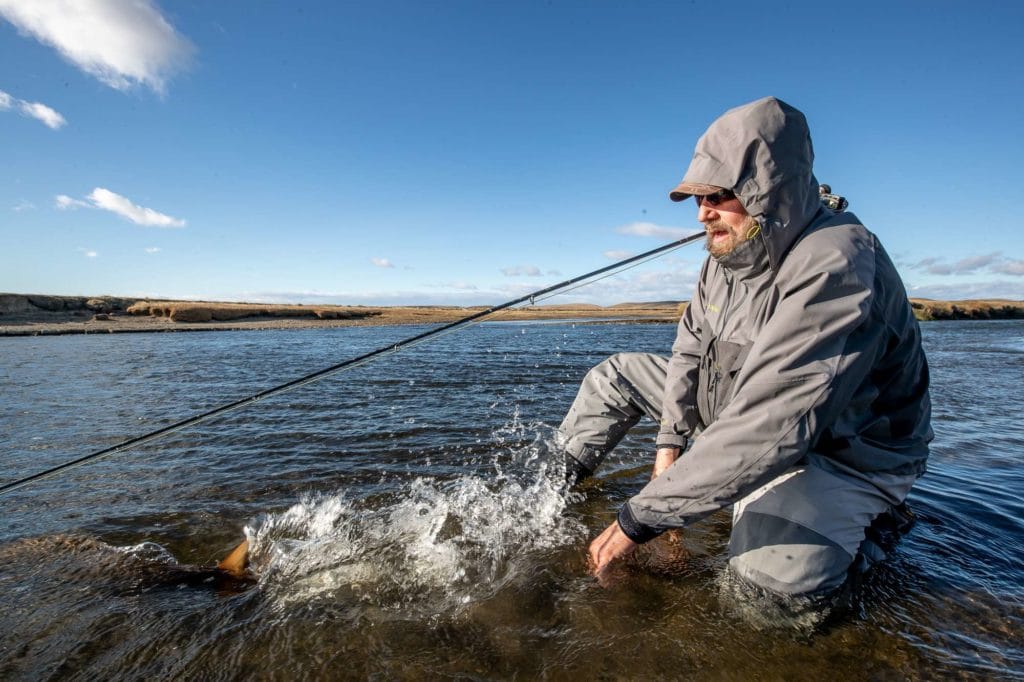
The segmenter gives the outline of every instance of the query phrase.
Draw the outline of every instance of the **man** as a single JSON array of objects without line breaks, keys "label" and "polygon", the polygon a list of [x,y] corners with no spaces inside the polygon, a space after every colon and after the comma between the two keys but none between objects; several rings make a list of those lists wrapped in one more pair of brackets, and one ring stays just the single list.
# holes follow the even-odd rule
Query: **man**
[{"label": "man", "polygon": [[622,507],[616,520],[590,544],[594,574],[603,578],[612,563],[668,529],[685,527],[717,510],[733,504],[729,567],[740,579],[781,595],[827,596],[843,583],[872,522],[901,503],[925,467],[931,435],[927,368],[918,328],[900,278],[876,237],[851,213],[833,211],[822,204],[812,168],[813,152],[806,120],[798,110],[774,98],[765,98],[726,112],[701,136],[683,181],[669,195],[674,202],[694,197],[709,250],[694,296],[681,319],[670,359],[638,353],[616,354],[590,371],[560,429],[571,464],[583,475],[590,473],[644,414],[660,422],[652,481]]}]

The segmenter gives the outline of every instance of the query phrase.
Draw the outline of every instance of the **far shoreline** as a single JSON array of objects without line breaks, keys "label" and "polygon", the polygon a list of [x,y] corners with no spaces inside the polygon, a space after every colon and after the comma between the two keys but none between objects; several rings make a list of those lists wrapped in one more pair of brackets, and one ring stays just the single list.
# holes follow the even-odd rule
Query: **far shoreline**
[{"label": "far shoreline", "polygon": [[[429,306],[359,306],[156,300],[106,296],[61,296],[0,293],[0,336],[42,336],[75,334],[304,329],[451,323],[489,308],[485,307]],[[677,323],[688,301],[660,301],[602,306],[591,304],[530,305],[500,311],[481,319],[485,321],[561,321],[585,324],[620,323]],[[955,301],[937,301],[926,299],[910,299],[915,316],[922,321],[961,320],[1024,319],[1024,302],[998,299]]]}]

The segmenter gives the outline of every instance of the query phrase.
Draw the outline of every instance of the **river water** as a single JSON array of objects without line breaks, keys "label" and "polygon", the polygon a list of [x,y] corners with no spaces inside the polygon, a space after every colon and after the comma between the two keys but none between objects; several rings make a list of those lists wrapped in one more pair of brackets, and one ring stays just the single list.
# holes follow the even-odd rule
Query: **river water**
[{"label": "river water", "polygon": [[[664,537],[642,548],[610,587],[601,587],[586,573],[586,542],[613,520],[617,507],[648,480],[653,425],[638,427],[579,495],[558,493],[550,440],[586,369],[617,350],[667,351],[675,331],[671,325],[494,323],[478,325],[0,497],[0,679],[196,678],[200,679],[483,678],[769,679],[1024,678],[1024,457],[1024,322],[924,322],[924,336],[932,371],[935,439],[928,472],[909,497],[919,523],[861,589],[851,611],[811,629],[779,620],[728,591],[724,570],[730,518],[725,510],[686,530],[680,543]],[[5,483],[423,331],[405,327],[12,338],[0,340],[0,438]],[[205,570],[244,536],[252,542],[255,583],[215,580]]]}]

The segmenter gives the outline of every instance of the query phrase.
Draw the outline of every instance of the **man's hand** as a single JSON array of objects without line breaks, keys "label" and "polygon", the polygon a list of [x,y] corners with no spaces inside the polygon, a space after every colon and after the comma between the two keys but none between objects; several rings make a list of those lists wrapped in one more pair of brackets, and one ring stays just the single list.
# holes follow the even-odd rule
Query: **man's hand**
[{"label": "man's hand", "polygon": [[613,561],[628,555],[634,551],[638,545],[623,533],[617,522],[614,522],[589,545],[589,559],[592,572],[602,586],[607,586],[610,567]]},{"label": "man's hand", "polygon": [[680,449],[672,447],[657,448],[655,461],[652,476],[652,481],[658,477],[673,464],[680,454]]}]

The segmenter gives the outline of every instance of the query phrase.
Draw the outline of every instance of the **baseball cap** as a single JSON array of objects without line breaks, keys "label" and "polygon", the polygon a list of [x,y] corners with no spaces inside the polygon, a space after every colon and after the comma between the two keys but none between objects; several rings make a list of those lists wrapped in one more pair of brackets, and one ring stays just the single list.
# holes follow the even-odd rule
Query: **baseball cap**
[{"label": "baseball cap", "polygon": [[669,193],[671,201],[680,202],[694,195],[705,195],[712,194],[724,188],[717,186],[707,184],[687,182],[685,180]]}]

